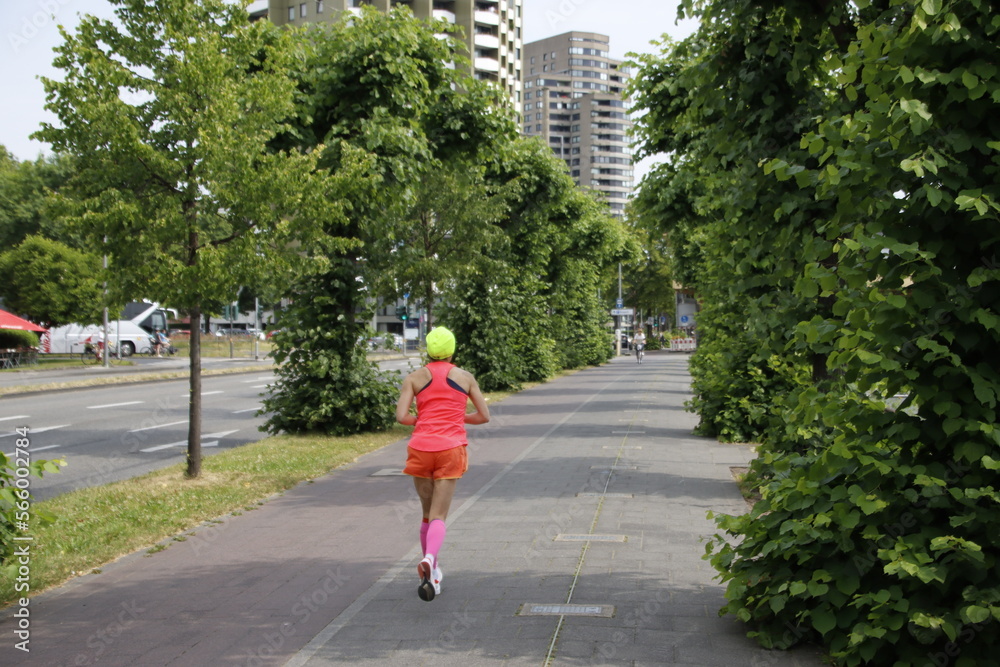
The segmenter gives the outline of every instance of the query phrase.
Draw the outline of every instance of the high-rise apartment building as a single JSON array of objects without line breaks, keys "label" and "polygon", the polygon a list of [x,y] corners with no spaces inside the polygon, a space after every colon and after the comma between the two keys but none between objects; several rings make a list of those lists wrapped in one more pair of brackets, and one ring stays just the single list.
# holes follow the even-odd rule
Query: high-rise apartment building
[{"label": "high-rise apartment building", "polygon": [[381,11],[387,11],[399,5],[405,5],[420,19],[443,19],[450,23],[461,27],[468,58],[472,63],[472,74],[477,79],[495,82],[507,92],[512,110],[518,110],[522,102],[522,0],[267,0],[267,15],[277,25],[301,25],[309,22],[336,21],[345,12],[359,13],[363,5],[371,5]]},{"label": "high-rise apartment building", "polygon": [[613,215],[624,216],[625,205],[632,192],[634,175],[629,136],[631,125],[628,102],[623,94],[630,75],[623,62],[609,58],[609,37],[601,34],[574,31],[529,43],[524,46],[525,76],[522,110],[523,134],[541,137],[559,157],[565,161],[578,185],[604,194]]}]

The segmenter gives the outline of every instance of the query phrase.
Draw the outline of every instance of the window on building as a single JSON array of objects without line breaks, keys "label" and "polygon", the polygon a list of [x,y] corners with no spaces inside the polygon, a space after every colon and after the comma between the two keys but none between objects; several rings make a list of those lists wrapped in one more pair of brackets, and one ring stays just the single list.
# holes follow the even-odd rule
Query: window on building
[{"label": "window on building", "polygon": [[307,15],[307,3],[301,3],[299,6],[299,14],[301,18],[305,18]]},{"label": "window on building", "polygon": [[324,0],[316,0],[316,14],[320,14],[324,13]]},{"label": "window on building", "polygon": [[294,6],[289,6],[288,9],[288,20],[290,21],[294,21],[296,17],[295,9]]}]

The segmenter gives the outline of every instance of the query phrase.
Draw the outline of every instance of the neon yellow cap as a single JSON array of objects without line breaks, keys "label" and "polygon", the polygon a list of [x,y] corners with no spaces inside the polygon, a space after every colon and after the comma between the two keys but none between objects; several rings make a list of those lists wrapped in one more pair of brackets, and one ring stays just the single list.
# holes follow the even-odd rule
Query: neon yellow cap
[{"label": "neon yellow cap", "polygon": [[444,359],[453,356],[456,345],[456,341],[452,332],[448,329],[444,327],[436,327],[426,335],[426,343],[428,356],[436,360]]}]

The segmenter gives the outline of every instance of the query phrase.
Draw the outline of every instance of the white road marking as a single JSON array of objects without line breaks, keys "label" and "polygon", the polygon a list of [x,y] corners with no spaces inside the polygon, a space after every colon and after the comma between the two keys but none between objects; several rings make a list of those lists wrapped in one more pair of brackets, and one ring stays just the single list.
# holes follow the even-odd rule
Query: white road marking
[{"label": "white road marking", "polygon": [[9,417],[4,417],[0,418],[0,421],[12,420],[17,419],[25,419],[31,417],[28,415],[17,415]]},{"label": "white road marking", "polygon": [[259,409],[259,405],[258,407],[251,408],[234,411],[230,414],[239,414],[253,411],[257,411]]},{"label": "white road marking", "polygon": [[148,430],[162,428],[188,423],[188,419],[180,421],[169,423],[139,428],[128,431],[129,433],[133,433]]},{"label": "white road marking", "polygon": [[144,403],[144,401],[134,401],[100,405],[92,406],[87,406],[87,409],[100,409],[140,404]]},{"label": "white road marking", "polygon": [[[35,447],[31,447],[28,451],[31,453],[57,448],[62,445],[47,445],[49,446]],[[9,459],[15,458],[15,453],[8,453],[4,455]]]},{"label": "white road marking", "polygon": [[[201,392],[200,396],[205,396],[209,395],[225,393],[221,390],[215,390],[217,391]],[[181,398],[189,398],[190,394],[189,393],[181,396]]]},{"label": "white road marking", "polygon": [[[64,425],[60,425],[47,427],[37,428],[31,428],[29,431],[29,436],[51,430],[62,428],[70,425],[68,424]],[[11,437],[21,435],[17,433],[9,433],[7,434],[0,434],[0,438],[5,437]]]}]

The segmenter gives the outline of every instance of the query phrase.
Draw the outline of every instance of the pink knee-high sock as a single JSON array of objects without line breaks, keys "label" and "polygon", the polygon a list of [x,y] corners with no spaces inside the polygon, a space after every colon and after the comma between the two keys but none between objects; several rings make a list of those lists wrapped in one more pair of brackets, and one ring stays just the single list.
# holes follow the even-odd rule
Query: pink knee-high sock
[{"label": "pink knee-high sock", "polygon": [[444,521],[439,519],[434,519],[428,525],[426,540],[425,555],[433,555],[435,567],[437,564],[437,557],[446,535],[446,527]]},{"label": "pink knee-high sock", "polygon": [[428,531],[429,527],[429,523],[427,519],[424,519],[421,525],[420,532],[420,541],[422,552],[426,554],[427,536]]}]

